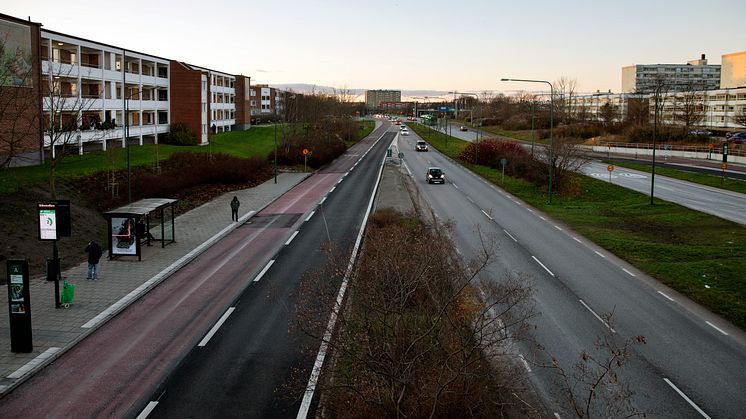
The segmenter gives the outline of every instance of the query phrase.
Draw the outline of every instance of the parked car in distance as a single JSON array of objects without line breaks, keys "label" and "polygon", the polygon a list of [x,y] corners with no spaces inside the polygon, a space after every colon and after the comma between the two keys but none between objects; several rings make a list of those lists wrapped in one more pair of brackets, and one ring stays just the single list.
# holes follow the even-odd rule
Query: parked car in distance
[{"label": "parked car in distance", "polygon": [[428,151],[428,146],[426,142],[422,140],[418,140],[415,147],[416,151]]},{"label": "parked car in distance", "polygon": [[738,132],[728,137],[728,141],[730,141],[736,144],[741,144],[745,142],[746,142],[746,132]]},{"label": "parked car in distance", "polygon": [[689,135],[702,136],[712,136],[713,134],[711,131],[707,130],[691,130],[690,132],[689,130]]},{"label": "parked car in distance", "polygon": [[430,167],[427,169],[426,178],[428,184],[435,183],[440,183],[445,184],[445,174],[441,168],[435,167]]},{"label": "parked car in distance", "polygon": [[407,136],[409,135],[409,131],[405,128],[400,132],[402,136]]},{"label": "parked car in distance", "polygon": [[460,126],[459,130],[462,131],[468,131],[468,128],[467,127],[462,125],[463,126]]}]

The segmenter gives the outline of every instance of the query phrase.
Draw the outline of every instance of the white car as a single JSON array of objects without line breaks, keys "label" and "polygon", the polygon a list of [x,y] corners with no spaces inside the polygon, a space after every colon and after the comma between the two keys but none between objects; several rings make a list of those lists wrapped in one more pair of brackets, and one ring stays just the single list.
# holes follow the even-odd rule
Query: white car
[{"label": "white car", "polygon": [[401,129],[401,135],[403,136],[407,136],[409,135],[409,131],[407,129],[403,129],[402,131]]}]

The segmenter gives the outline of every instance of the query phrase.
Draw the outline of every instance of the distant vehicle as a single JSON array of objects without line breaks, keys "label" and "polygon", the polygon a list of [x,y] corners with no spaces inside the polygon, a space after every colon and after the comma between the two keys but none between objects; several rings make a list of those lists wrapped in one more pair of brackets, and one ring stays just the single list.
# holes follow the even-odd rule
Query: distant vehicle
[{"label": "distant vehicle", "polygon": [[435,183],[440,183],[445,184],[445,174],[441,168],[435,167],[428,167],[426,174],[426,179],[428,184]]},{"label": "distant vehicle", "polygon": [[736,144],[741,144],[745,142],[746,140],[746,132],[738,132],[728,137],[728,140]]},{"label": "distant vehicle", "polygon": [[395,123],[397,125],[401,125],[401,122],[398,120],[396,120]]},{"label": "distant vehicle", "polygon": [[459,127],[459,130],[462,131],[468,131],[468,128],[467,127],[462,125],[462,126]]},{"label": "distant vehicle", "polygon": [[423,151],[427,152],[428,150],[428,146],[426,142],[422,140],[418,140],[415,147],[416,151]]},{"label": "distant vehicle", "polygon": [[732,132],[728,132],[725,134],[725,138],[728,139],[736,135],[741,134],[740,132],[734,131]]},{"label": "distant vehicle", "polygon": [[693,131],[689,131],[689,135],[700,136],[712,136],[713,134],[711,131],[707,130],[691,130]]},{"label": "distant vehicle", "polygon": [[401,130],[401,135],[403,136],[407,136],[409,135],[409,131],[405,128],[406,129]]}]

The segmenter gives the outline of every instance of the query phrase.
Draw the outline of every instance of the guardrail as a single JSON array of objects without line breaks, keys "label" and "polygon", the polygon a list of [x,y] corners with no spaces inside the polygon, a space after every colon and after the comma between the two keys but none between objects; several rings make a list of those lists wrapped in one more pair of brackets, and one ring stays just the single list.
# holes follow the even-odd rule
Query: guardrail
[{"label": "guardrail", "polygon": [[[710,149],[708,145],[699,145],[693,146],[665,144],[656,144],[655,149],[658,156],[684,157],[685,158],[707,160],[722,160],[723,152],[723,143],[718,142]],[[637,143],[599,142],[597,144],[587,147],[598,153],[633,154],[637,156],[645,156],[652,155],[653,149],[653,144]],[[728,161],[730,162],[746,164],[746,149],[743,145],[729,144],[728,151]]]}]

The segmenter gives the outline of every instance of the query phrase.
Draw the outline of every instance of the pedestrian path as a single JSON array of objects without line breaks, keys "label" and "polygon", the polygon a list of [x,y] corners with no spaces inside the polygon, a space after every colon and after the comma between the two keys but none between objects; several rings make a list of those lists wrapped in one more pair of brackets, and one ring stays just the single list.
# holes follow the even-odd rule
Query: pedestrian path
[{"label": "pedestrian path", "polygon": [[[11,353],[9,321],[8,314],[0,316],[0,395],[30,376],[89,334],[135,300],[192,260],[216,241],[228,234],[240,224],[306,178],[306,173],[283,173],[278,175],[276,185],[272,179],[256,187],[227,193],[176,218],[175,223],[175,234],[176,242],[163,248],[156,244],[150,247],[143,246],[141,262],[134,258],[122,258],[109,261],[106,252],[100,262],[97,281],[85,280],[87,266],[85,262],[62,273],[63,278],[76,285],[74,303],[68,308],[56,309],[54,301],[54,282],[38,279],[33,279],[30,283],[33,353]],[[239,224],[231,220],[230,200],[236,195],[240,201]]]}]

